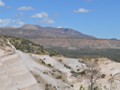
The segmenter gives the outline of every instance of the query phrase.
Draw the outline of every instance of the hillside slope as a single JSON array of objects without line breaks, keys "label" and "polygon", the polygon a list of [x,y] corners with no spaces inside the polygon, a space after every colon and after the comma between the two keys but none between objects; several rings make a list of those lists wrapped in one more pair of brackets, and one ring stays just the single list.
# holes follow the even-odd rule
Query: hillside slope
[{"label": "hillside slope", "polygon": [[[8,40],[4,38],[0,38],[0,71],[1,69],[0,76],[0,90],[79,90],[80,88],[83,89],[88,90],[90,83],[91,72],[89,72],[89,71],[91,67],[91,63],[92,65],[94,61],[96,66],[95,69],[94,76],[98,75],[100,77],[98,78],[97,78],[94,88],[104,90],[112,89],[117,90],[119,90],[120,86],[119,84],[120,82],[120,63],[117,63],[106,58],[95,58],[91,59],[89,58],[79,59],[60,57],[51,57],[48,55],[43,55],[23,53],[24,52],[15,49],[13,45],[10,44]],[[111,83],[111,79],[114,79],[114,83],[113,80]]]},{"label": "hillside slope", "polygon": [[43,45],[47,47],[58,47],[70,49],[76,50],[74,49],[82,49],[86,48],[97,49],[108,49],[106,48],[115,49],[120,49],[120,41],[118,40],[111,40],[97,39],[51,39],[47,38],[45,39],[41,38],[38,38],[34,39],[29,39],[38,44],[39,44]]},{"label": "hillside slope", "polygon": [[17,54],[15,48],[5,39],[1,39],[0,37],[0,90],[44,90],[42,89],[41,88],[37,82],[37,81],[33,76],[29,70],[27,68],[22,61],[20,56]]}]

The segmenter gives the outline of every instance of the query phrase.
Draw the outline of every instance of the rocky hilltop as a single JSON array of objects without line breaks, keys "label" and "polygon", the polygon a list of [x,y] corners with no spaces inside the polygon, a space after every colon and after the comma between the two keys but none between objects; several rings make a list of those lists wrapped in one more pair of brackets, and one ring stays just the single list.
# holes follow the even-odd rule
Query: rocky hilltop
[{"label": "rocky hilltop", "polygon": [[[89,59],[91,58],[77,59],[72,58],[58,57],[56,56],[52,57],[48,55],[41,55],[29,53],[25,53],[16,49],[8,40],[4,38],[0,38],[0,90],[88,90],[88,89],[91,84],[91,75],[93,75],[94,79],[97,78],[95,82],[93,87],[97,89],[96,90],[100,89],[101,90],[109,90],[110,88],[113,90],[119,90],[120,86],[119,84],[120,82],[120,63],[117,63],[106,58],[97,58]],[[92,68],[94,67],[93,71],[91,71],[91,67]]]}]

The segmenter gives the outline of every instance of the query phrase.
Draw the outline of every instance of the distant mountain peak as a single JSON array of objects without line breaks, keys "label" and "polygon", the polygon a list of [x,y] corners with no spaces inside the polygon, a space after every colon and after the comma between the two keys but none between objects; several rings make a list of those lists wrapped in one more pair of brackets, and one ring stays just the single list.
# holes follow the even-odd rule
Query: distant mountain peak
[{"label": "distant mountain peak", "polygon": [[40,26],[30,24],[26,24],[21,27],[19,28],[25,29],[38,30],[39,30],[39,28]]},{"label": "distant mountain peak", "polygon": [[112,38],[109,40],[119,40],[116,38]]}]

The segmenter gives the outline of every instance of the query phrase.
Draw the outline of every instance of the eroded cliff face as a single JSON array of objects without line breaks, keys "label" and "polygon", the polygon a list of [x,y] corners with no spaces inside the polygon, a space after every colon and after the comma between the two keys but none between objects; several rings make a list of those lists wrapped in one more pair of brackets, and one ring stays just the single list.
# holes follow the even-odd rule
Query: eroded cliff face
[{"label": "eroded cliff face", "polygon": [[[52,76],[52,73],[57,69],[49,68],[52,67],[48,65],[48,66],[41,64],[40,64],[34,60],[36,60],[34,56],[31,54],[24,53],[20,51],[15,49],[14,46],[9,43],[9,41],[4,38],[0,38],[0,90],[73,90],[75,89],[71,88],[70,84],[66,84],[68,83],[62,81],[61,76],[59,76],[59,73],[58,74],[56,73],[56,76]],[[47,73],[50,73],[50,75],[45,74]],[[50,57],[46,55],[46,56],[50,59]],[[56,72],[60,72],[61,71],[56,71]],[[60,78],[58,81],[57,78]],[[51,59],[52,61],[52,58]]]},{"label": "eroded cliff face", "polygon": [[43,90],[41,89],[40,89],[38,84],[36,80],[27,68],[22,61],[20,56],[17,54],[15,49],[14,46],[11,45],[6,39],[2,38],[0,38],[0,90]]},{"label": "eroded cliff face", "polygon": [[60,57],[51,57],[48,55],[41,55],[24,53],[20,51],[15,49],[9,42],[9,41],[4,38],[0,38],[0,90],[79,90],[81,87],[81,90],[86,89],[84,90],[88,90],[88,88],[90,85],[90,77],[91,73],[89,71],[91,67],[90,68],[90,64],[94,61],[96,62],[96,67],[94,68],[98,71],[94,73],[99,76],[97,79],[94,87],[98,88],[101,90],[110,90],[110,88],[113,90],[119,90],[120,86],[120,63],[115,62],[105,58],[87,59],[79,59]]},{"label": "eroded cliff face", "polygon": [[120,41],[118,40],[106,40],[102,39],[104,40],[100,39],[67,39],[61,38],[63,39],[55,38],[39,38],[35,39],[29,39],[38,44],[40,44],[47,47],[55,47],[64,48],[76,50],[79,49],[84,49],[88,48],[93,49],[120,49]]}]

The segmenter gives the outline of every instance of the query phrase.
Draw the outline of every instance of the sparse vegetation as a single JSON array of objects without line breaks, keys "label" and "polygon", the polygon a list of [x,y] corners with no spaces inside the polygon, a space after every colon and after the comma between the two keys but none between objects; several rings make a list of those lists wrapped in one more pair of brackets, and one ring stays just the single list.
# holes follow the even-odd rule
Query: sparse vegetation
[{"label": "sparse vegetation", "polygon": [[71,67],[65,64],[64,65],[65,67],[69,69],[71,69]]},{"label": "sparse vegetation", "polygon": [[102,73],[101,78],[105,78],[105,76],[107,75],[103,74]]},{"label": "sparse vegetation", "polygon": [[15,48],[22,51],[26,53],[40,54],[47,54],[51,56],[51,57],[54,56],[59,55],[56,51],[52,50],[47,50],[42,46],[38,44],[36,44],[32,42],[27,39],[17,38],[18,37],[4,36],[0,36],[0,38],[5,38],[3,39],[7,38],[9,40],[11,44],[15,46]]},{"label": "sparse vegetation", "polygon": [[48,67],[54,67],[50,64],[47,64]]},{"label": "sparse vegetation", "polygon": [[81,85],[79,90],[85,90],[82,85]]},{"label": "sparse vegetation", "polygon": [[8,39],[12,45],[14,45],[16,49],[20,50],[27,53],[41,54],[43,54],[48,53],[44,50],[43,46],[36,44],[26,39],[22,39],[14,37],[13,37],[3,36]]},{"label": "sparse vegetation", "polygon": [[62,59],[57,60],[60,62],[62,62]]},{"label": "sparse vegetation", "polygon": [[46,90],[57,90],[56,87],[57,86],[53,86],[50,84],[46,84],[45,89]]},{"label": "sparse vegetation", "polygon": [[71,72],[73,77],[74,75],[74,77],[86,75],[85,69],[84,71],[78,71],[80,72],[76,71],[78,72],[72,71]]},{"label": "sparse vegetation", "polygon": [[86,65],[88,66],[87,73],[88,79],[90,83],[89,88],[89,90],[99,90],[98,87],[97,85],[96,87],[96,81],[100,78],[101,74],[99,71],[100,71],[100,69],[96,62],[94,61],[95,62],[90,62]]},{"label": "sparse vegetation", "polygon": [[85,49],[80,49],[72,50],[65,48],[56,47],[52,47],[48,49],[45,50],[51,51],[49,50],[54,50],[60,54],[67,57],[72,58],[94,58],[105,57],[115,61],[120,62],[120,49],[89,49],[91,48]]},{"label": "sparse vegetation", "polygon": [[42,59],[42,62],[41,63],[45,65],[46,64]]},{"label": "sparse vegetation", "polygon": [[63,76],[59,75],[55,78],[58,79],[62,79],[62,77]]}]

